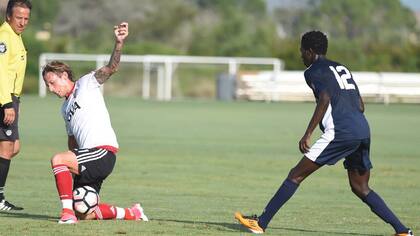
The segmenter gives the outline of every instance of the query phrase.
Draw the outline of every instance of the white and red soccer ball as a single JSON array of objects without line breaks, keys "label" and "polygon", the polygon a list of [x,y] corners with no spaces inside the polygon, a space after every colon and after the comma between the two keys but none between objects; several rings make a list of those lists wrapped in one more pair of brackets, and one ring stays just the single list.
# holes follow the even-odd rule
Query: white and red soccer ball
[{"label": "white and red soccer ball", "polygon": [[99,202],[99,196],[95,189],[89,186],[84,186],[74,189],[73,194],[73,207],[76,212],[83,214],[88,214],[94,211],[94,209],[98,206]]}]

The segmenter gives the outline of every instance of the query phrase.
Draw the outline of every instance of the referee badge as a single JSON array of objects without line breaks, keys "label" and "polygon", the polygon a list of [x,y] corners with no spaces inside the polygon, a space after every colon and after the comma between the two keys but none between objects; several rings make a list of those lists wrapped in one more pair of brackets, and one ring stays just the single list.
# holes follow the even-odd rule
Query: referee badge
[{"label": "referee badge", "polygon": [[6,52],[7,50],[6,44],[4,42],[0,42],[0,54],[2,54]]}]

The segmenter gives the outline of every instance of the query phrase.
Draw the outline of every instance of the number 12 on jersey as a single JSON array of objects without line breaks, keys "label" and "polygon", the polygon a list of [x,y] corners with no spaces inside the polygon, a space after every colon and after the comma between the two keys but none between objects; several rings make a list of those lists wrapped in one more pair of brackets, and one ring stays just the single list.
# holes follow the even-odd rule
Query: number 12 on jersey
[{"label": "number 12 on jersey", "polygon": [[[348,79],[351,79],[352,77],[351,73],[349,71],[346,67],[340,65],[334,68],[333,66],[329,66],[330,70],[333,72],[338,83],[340,88],[343,89],[348,90],[355,89],[355,85],[348,82]],[[344,74],[340,75],[339,72],[344,72]]]}]

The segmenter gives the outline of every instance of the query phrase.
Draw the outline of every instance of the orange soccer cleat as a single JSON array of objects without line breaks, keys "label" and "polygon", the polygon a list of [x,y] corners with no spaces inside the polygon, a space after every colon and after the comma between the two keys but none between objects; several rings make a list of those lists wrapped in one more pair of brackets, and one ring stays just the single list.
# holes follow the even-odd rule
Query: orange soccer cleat
[{"label": "orange soccer cleat", "polygon": [[407,233],[403,233],[395,234],[395,236],[414,236],[413,232],[412,232],[409,228]]},{"label": "orange soccer cleat", "polygon": [[235,214],[235,218],[244,226],[250,230],[252,232],[256,234],[262,234],[264,233],[264,229],[259,226],[258,222],[258,218],[256,215],[252,216],[245,216],[240,213],[241,212],[236,212]]}]

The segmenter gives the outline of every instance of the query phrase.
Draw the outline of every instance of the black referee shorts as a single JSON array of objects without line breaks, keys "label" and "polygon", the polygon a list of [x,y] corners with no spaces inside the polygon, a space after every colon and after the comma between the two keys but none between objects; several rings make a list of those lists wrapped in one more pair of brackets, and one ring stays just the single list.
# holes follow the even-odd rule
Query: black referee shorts
[{"label": "black referee shorts", "polygon": [[18,97],[12,95],[12,105],[15,111],[16,116],[14,121],[11,125],[7,125],[3,123],[4,117],[5,116],[4,109],[3,107],[0,107],[0,140],[5,141],[9,141],[13,142],[19,139],[18,123],[19,117],[19,106],[20,102]]},{"label": "black referee shorts", "polygon": [[114,167],[116,161],[116,157],[114,153],[105,149],[97,148],[90,148],[88,149],[75,149],[71,150],[76,156],[78,163],[79,175],[74,175],[74,184],[73,188],[75,189],[79,187],[87,185],[95,189],[99,194],[101,187],[102,183],[112,171]]}]

